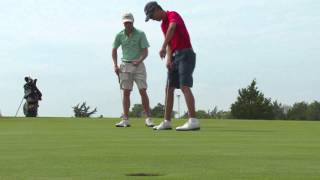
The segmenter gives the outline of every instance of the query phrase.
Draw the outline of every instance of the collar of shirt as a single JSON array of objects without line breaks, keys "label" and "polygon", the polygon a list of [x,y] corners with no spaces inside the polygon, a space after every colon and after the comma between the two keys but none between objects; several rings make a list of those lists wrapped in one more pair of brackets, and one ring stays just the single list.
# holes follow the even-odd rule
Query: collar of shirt
[{"label": "collar of shirt", "polygon": [[[126,31],[126,30],[125,28],[123,32],[126,37],[129,37]],[[136,31],[137,30],[133,27],[131,34],[132,32],[132,36]]]}]

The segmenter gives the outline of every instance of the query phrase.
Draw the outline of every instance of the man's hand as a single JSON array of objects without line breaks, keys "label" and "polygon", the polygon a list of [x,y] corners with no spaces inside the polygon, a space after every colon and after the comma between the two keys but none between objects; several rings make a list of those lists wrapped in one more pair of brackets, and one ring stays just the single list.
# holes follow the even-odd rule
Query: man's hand
[{"label": "man's hand", "polygon": [[172,60],[169,60],[168,58],[166,65],[169,71],[173,69],[173,65]]},{"label": "man's hand", "polygon": [[120,69],[117,64],[115,67],[114,65],[114,70],[117,75],[118,76],[119,76],[120,70]]},{"label": "man's hand", "polygon": [[162,59],[165,58],[166,54],[166,48],[162,47],[159,52],[159,54]]},{"label": "man's hand", "polygon": [[137,66],[143,61],[139,60],[136,60],[138,61],[134,61],[131,63],[135,66]]}]

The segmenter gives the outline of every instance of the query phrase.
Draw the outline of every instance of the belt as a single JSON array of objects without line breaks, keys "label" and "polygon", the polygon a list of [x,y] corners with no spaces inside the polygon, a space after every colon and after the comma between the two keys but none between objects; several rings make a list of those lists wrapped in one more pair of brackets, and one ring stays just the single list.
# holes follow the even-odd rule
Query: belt
[{"label": "belt", "polygon": [[185,48],[183,49],[179,49],[174,51],[172,55],[173,57],[178,55],[182,53],[188,52],[189,51],[193,51],[193,48]]},{"label": "belt", "polygon": [[122,60],[122,62],[127,63],[132,63],[134,61],[126,61]]}]

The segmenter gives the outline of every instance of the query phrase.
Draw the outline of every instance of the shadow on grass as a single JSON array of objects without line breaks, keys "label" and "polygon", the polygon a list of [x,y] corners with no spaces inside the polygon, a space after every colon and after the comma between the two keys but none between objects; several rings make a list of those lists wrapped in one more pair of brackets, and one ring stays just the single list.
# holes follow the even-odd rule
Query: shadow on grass
[{"label": "shadow on grass", "polygon": [[153,173],[128,173],[130,174],[126,174],[126,176],[163,176],[163,174]]}]

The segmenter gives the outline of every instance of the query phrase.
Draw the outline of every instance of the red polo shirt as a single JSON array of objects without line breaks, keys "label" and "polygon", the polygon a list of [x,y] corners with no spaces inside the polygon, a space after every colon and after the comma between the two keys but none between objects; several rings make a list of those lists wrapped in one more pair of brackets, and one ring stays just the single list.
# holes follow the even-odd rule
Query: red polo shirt
[{"label": "red polo shirt", "polygon": [[188,48],[192,48],[192,46],[190,40],[189,34],[183,20],[180,15],[176,12],[172,11],[167,11],[166,14],[167,18],[164,20],[162,20],[161,28],[165,36],[168,29],[170,23],[175,22],[176,24],[176,28],[174,32],[174,34],[170,42],[171,47],[174,53],[175,49],[176,50]]}]

